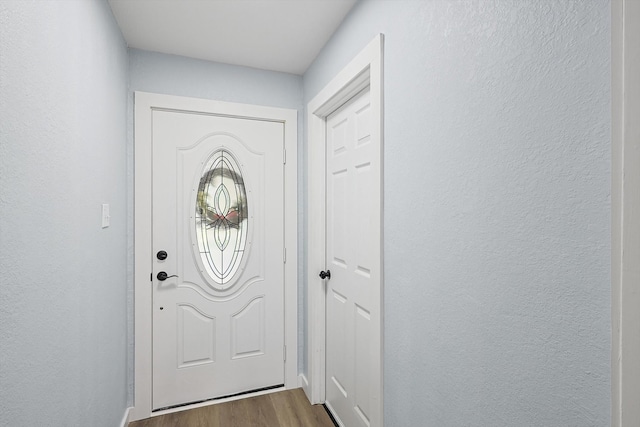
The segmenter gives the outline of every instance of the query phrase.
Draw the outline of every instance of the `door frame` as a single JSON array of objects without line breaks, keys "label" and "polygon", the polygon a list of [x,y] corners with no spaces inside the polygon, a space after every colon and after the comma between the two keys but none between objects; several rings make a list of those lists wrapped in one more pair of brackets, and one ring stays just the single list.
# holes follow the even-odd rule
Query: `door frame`
[{"label": "door frame", "polygon": [[612,234],[611,238],[612,336],[611,369],[611,426],[616,427],[640,426],[640,407],[638,401],[640,394],[640,199],[640,123],[637,119],[640,115],[640,56],[638,52],[640,36],[640,4],[635,0],[612,0],[611,5],[611,106],[612,110],[611,137],[612,150],[611,203]]},{"label": "door frame", "polygon": [[379,286],[372,298],[372,305],[380,315],[378,319],[372,318],[372,349],[372,364],[371,391],[373,400],[371,426],[381,426],[383,422],[383,233],[383,48],[384,36],[379,34],[309,102],[307,107],[308,157],[308,230],[307,271],[308,319],[307,333],[308,359],[307,364],[308,378],[302,377],[302,386],[312,404],[325,402],[326,319],[326,287],[323,280],[318,277],[318,272],[325,269],[326,237],[326,216],[325,212],[326,196],[325,182],[326,164],[326,117],[362,90],[370,87],[372,131],[371,143],[378,145],[379,183],[379,209],[372,219],[375,237],[379,244]]},{"label": "door frame", "polygon": [[[134,404],[131,414],[131,421],[147,418],[153,415],[161,415],[174,410],[152,412],[152,283],[150,279],[153,270],[152,229],[152,112],[156,109],[192,112],[278,122],[284,124],[284,218],[284,262],[284,364],[285,368],[284,389],[297,388],[297,270],[297,114],[296,110],[149,93],[136,91],[134,96],[134,288]],[[218,400],[178,408],[178,410],[220,402],[224,400]],[[258,393],[239,396],[247,397]]]}]

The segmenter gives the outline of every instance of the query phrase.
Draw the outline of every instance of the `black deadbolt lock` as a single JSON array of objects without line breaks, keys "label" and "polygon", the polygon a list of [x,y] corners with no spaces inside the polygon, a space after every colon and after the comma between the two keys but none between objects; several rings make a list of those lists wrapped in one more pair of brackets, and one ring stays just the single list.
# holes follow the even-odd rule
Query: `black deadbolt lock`
[{"label": "black deadbolt lock", "polygon": [[168,255],[166,251],[162,250],[157,253],[157,259],[160,260],[164,260],[166,259]]}]

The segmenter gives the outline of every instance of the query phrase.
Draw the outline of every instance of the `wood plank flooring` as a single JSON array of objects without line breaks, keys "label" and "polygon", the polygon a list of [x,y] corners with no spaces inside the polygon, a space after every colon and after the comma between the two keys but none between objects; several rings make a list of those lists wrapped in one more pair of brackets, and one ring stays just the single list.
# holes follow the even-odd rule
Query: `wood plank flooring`
[{"label": "wood plank flooring", "polygon": [[335,427],[322,405],[310,405],[301,388],[233,401],[197,408],[137,421],[129,423],[129,427]]}]

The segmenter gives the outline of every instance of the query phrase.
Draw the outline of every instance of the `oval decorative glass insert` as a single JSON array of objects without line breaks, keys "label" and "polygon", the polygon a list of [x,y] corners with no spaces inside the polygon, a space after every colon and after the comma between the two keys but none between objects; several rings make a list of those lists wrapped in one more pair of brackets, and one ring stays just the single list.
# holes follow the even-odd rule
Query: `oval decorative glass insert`
[{"label": "oval decorative glass insert", "polygon": [[248,226],[248,220],[247,199],[243,176],[238,163],[232,154],[227,149],[221,149],[214,152],[205,163],[198,186],[195,211],[195,224],[198,253],[206,271],[213,281],[224,288],[229,285],[237,272],[242,260],[247,242]]}]

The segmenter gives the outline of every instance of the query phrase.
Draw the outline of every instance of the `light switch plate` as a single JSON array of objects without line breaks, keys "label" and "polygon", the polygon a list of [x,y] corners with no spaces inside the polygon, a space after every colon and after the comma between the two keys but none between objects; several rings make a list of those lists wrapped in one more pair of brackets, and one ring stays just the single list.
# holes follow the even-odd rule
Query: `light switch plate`
[{"label": "light switch plate", "polygon": [[102,204],[102,228],[106,228],[110,226],[110,221],[109,204]]}]

